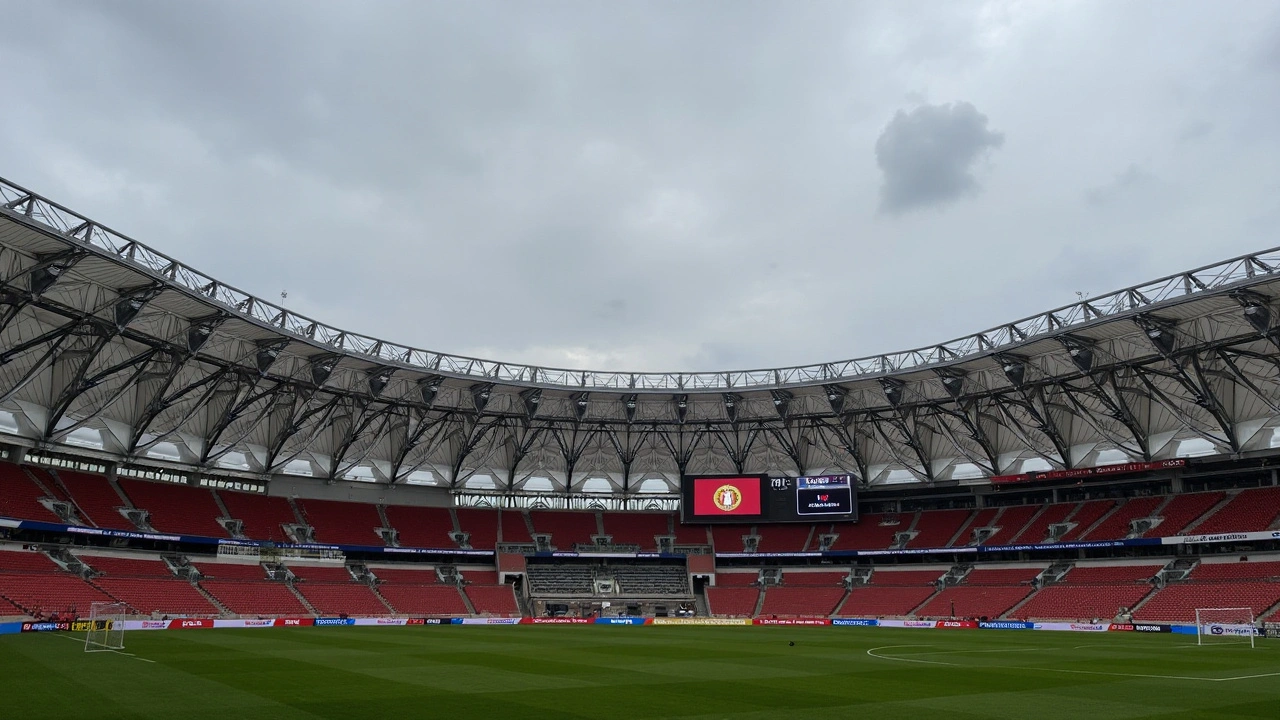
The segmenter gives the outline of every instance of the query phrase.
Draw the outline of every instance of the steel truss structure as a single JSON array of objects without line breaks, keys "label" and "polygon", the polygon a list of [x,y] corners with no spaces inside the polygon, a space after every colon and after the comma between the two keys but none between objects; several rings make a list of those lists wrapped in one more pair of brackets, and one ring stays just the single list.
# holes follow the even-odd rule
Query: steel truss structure
[{"label": "steel truss structure", "polygon": [[193,472],[355,478],[385,483],[421,482],[457,490],[580,492],[599,489],[621,496],[676,491],[681,473],[854,473],[863,484],[962,482],[1032,469],[1085,467],[1102,462],[1164,459],[1189,452],[1239,454],[1271,447],[1280,418],[1280,249],[1267,250],[1090,299],[950,342],[901,353],[801,367],[710,373],[619,373],[532,367],[418,350],[333,328],[245,293],[16,185],[0,180],[0,430],[18,444],[125,462],[164,462]]}]

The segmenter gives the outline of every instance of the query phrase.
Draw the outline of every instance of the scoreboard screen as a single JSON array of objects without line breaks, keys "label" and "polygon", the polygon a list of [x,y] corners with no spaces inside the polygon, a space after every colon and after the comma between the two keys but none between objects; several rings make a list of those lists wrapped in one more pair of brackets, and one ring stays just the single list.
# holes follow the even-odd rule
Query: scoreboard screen
[{"label": "scoreboard screen", "polygon": [[831,475],[807,477],[772,477],[765,475],[717,475],[713,476],[685,476],[682,480],[681,521],[686,524],[723,523],[742,524],[857,520],[856,496],[853,478],[849,475]]}]

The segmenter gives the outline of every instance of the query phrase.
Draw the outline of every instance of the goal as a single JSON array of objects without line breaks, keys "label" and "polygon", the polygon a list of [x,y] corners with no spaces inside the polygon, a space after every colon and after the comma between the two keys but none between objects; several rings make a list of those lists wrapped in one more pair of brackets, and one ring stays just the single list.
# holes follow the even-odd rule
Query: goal
[{"label": "goal", "polygon": [[1252,608],[1197,608],[1196,613],[1197,639],[1199,645],[1234,643],[1248,644],[1254,647],[1257,630]]},{"label": "goal", "polygon": [[120,602],[94,602],[91,606],[85,645],[85,652],[124,650],[124,627],[128,612],[127,604]]}]

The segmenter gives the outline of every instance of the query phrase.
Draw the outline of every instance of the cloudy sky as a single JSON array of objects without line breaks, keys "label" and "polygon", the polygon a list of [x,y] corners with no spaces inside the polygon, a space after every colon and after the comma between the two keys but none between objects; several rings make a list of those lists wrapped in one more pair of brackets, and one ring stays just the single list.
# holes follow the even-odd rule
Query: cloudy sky
[{"label": "cloudy sky", "polygon": [[180,2],[0,0],[6,92],[0,111],[0,174],[241,288],[274,300],[286,288],[290,307],[333,325],[431,349],[546,365],[636,370],[711,370],[816,362],[905,349],[948,339],[1116,288],[1280,243],[1280,6],[1273,2],[651,2]]}]

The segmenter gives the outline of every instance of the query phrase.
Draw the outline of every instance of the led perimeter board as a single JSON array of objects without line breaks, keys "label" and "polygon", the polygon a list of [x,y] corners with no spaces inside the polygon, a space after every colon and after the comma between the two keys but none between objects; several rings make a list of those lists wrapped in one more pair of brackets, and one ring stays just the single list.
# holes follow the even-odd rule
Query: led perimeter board
[{"label": "led perimeter board", "polygon": [[806,477],[772,477],[765,475],[714,475],[710,476],[683,476],[682,481],[681,522],[688,524],[725,523],[743,524],[832,521],[852,521],[858,519],[854,479],[849,475],[833,475]]}]

